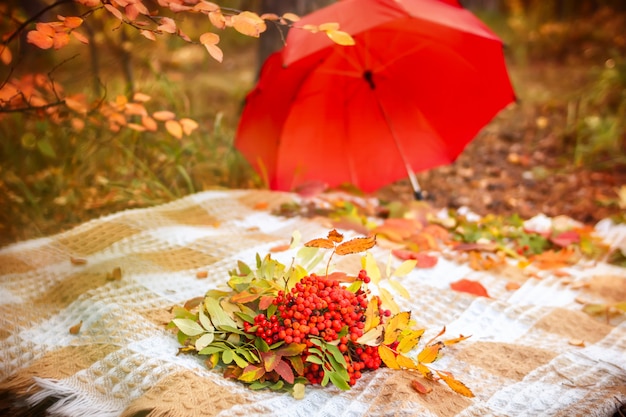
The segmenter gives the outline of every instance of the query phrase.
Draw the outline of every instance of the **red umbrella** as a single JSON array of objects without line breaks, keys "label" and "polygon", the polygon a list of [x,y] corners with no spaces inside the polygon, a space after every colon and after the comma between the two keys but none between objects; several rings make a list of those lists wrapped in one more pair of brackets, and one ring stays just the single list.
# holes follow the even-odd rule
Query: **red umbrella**
[{"label": "red umbrella", "polygon": [[283,50],[271,56],[264,65],[257,86],[247,97],[236,135],[235,145],[274,190],[290,190],[309,182],[323,182],[332,187],[349,182],[368,192],[417,172],[453,162],[479,131],[505,106],[515,99],[504,61],[501,40],[470,12],[460,7],[456,1],[424,0],[344,0],[306,16],[298,22],[298,26],[335,22],[355,39],[355,46],[336,45],[324,34],[294,28],[290,30]]}]

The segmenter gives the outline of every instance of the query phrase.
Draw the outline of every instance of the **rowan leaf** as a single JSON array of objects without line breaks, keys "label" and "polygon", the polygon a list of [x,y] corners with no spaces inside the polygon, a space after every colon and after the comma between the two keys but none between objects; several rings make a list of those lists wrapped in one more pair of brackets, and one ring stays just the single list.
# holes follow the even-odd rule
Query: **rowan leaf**
[{"label": "rowan leaf", "polygon": [[237,325],[233,319],[227,314],[221,306],[218,300],[211,297],[206,297],[204,303],[206,309],[209,315],[214,326],[218,327],[222,326],[226,326],[237,327]]},{"label": "rowan leaf", "polygon": [[391,369],[401,369],[397,362],[395,352],[385,345],[383,344],[378,346],[378,352],[381,359],[385,364],[385,365]]},{"label": "rowan leaf", "polygon": [[211,344],[214,340],[215,336],[213,332],[209,332],[204,334],[197,339],[195,343],[195,347],[197,351],[200,351]]},{"label": "rowan leaf", "polygon": [[247,291],[242,291],[234,294],[230,299],[232,302],[237,303],[243,303],[243,304],[251,302],[256,300],[261,297],[261,294],[257,293],[251,293]]},{"label": "rowan leaf", "polygon": [[309,241],[304,244],[305,247],[322,248],[327,249],[331,249],[335,248],[334,242],[329,239],[325,238],[317,238]]},{"label": "rowan leaf", "polygon": [[393,289],[397,291],[401,296],[408,300],[411,298],[411,297],[408,291],[402,284],[397,281],[390,279],[387,282],[391,285]]},{"label": "rowan leaf", "polygon": [[401,311],[399,307],[394,300],[392,295],[387,290],[383,288],[379,288],[380,297],[382,302],[383,306],[386,306],[393,314],[397,314]]},{"label": "rowan leaf", "polygon": [[276,350],[276,354],[280,355],[281,356],[289,356],[287,357],[298,355],[302,353],[306,348],[306,344],[302,343],[301,344],[295,343],[291,343]]},{"label": "rowan leaf", "polygon": [[454,391],[459,394],[470,398],[474,397],[473,392],[464,384],[460,381],[456,379],[444,372],[436,371],[438,376]]},{"label": "rowan leaf", "polygon": [[458,281],[451,283],[450,286],[454,291],[469,293],[478,296],[490,297],[489,296],[487,291],[479,282],[467,279],[464,278]]},{"label": "rowan leaf", "polygon": [[409,333],[404,334],[399,343],[397,347],[397,351],[401,353],[406,353],[413,349],[419,342],[425,330],[421,329],[419,330],[411,330],[407,332]]},{"label": "rowan leaf", "polygon": [[344,255],[356,253],[363,252],[375,246],[376,242],[376,235],[370,235],[372,236],[361,238],[354,238],[348,241],[344,242],[340,244],[336,247],[335,252],[338,255]]},{"label": "rowan leaf", "polygon": [[399,277],[403,277],[407,275],[412,271],[414,270],[418,262],[414,259],[410,259],[403,262],[391,275],[394,276]]},{"label": "rowan leaf", "polygon": [[174,120],[169,120],[165,121],[165,127],[168,132],[173,136],[178,139],[182,139],[183,133],[183,129],[181,125],[178,121]]},{"label": "rowan leaf", "polygon": [[295,380],[295,376],[292,369],[286,361],[281,359],[276,366],[274,370],[280,375],[284,381],[290,384],[293,384]]},{"label": "rowan leaf", "polygon": [[196,336],[205,333],[205,329],[204,329],[196,322],[190,319],[180,318],[176,318],[171,321],[178,327],[181,332],[188,336]]},{"label": "rowan leaf", "polygon": [[427,364],[435,362],[439,358],[440,350],[444,347],[444,343],[438,342],[424,347],[423,350],[418,354],[417,358],[418,362],[423,364],[425,363]]},{"label": "rowan leaf", "polygon": [[339,233],[336,229],[334,229],[330,231],[327,236],[328,239],[335,243],[340,243],[342,242],[344,238],[343,234]]},{"label": "rowan leaf", "polygon": [[411,312],[403,312],[395,315],[388,321],[385,327],[385,334],[383,344],[389,345],[397,341],[399,336],[401,332],[407,328],[410,320]]},{"label": "rowan leaf", "polygon": [[346,379],[342,377],[339,373],[335,372],[328,372],[328,375],[332,383],[338,388],[342,390],[346,391],[350,389],[350,387]]},{"label": "rowan leaf", "polygon": [[443,341],[444,345],[448,346],[451,345],[458,343],[471,337],[471,334],[470,336],[466,336],[460,335],[460,336],[456,338],[450,339]]},{"label": "rowan leaf", "polygon": [[372,329],[376,327],[380,324],[380,317],[378,301],[379,301],[377,297],[373,297],[369,302],[366,309],[365,314],[364,333],[368,332],[371,328]]},{"label": "rowan leaf", "polygon": [[244,368],[243,373],[237,378],[244,382],[252,382],[257,380],[261,378],[265,373],[265,367],[250,364]]},{"label": "rowan leaf", "polygon": [[396,357],[396,361],[397,363],[401,368],[408,369],[416,370],[417,368],[417,363],[411,359],[399,353]]}]

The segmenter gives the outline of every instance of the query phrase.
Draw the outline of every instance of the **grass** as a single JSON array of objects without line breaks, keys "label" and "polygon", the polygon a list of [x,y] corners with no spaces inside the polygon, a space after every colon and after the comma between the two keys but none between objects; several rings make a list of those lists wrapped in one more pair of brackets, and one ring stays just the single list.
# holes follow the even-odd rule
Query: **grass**
[{"label": "grass", "polygon": [[[224,64],[215,63],[202,48],[181,42],[153,43],[132,34],[130,40],[135,89],[154,97],[147,105],[150,111],[166,109],[197,121],[201,125],[194,133],[178,141],[163,129],[153,133],[140,133],[127,129],[112,133],[107,127],[88,121],[80,132],[67,123],[56,124],[41,115],[17,113],[0,115],[0,204],[0,246],[11,242],[44,236],[61,231],[92,218],[128,208],[150,206],[172,200],[194,192],[215,188],[244,188],[260,186],[260,181],[233,147],[233,138],[244,95],[253,86],[256,41],[236,36],[226,40]],[[574,24],[546,21],[536,14],[511,16],[493,15],[483,17],[509,44],[515,84],[518,90],[533,89],[533,80],[524,79],[541,62],[571,59],[574,40],[593,56],[582,64],[584,83],[562,95],[550,94],[539,84],[534,95],[529,96],[549,117],[560,120],[554,132],[561,137],[563,154],[568,162],[583,165],[624,163],[624,155],[616,151],[623,145],[626,115],[626,49],[619,39],[619,17],[602,12]],[[53,75],[70,91],[84,91],[91,86],[92,73],[84,66],[86,50],[76,48],[67,51],[28,57],[27,70],[44,68],[70,58],[79,51],[82,55],[77,59],[71,59],[56,70]],[[100,80],[105,87],[107,101],[129,89],[120,69],[123,60],[117,51],[115,33],[108,33],[99,42]],[[617,44],[612,63],[594,60],[598,45],[610,45]]]}]

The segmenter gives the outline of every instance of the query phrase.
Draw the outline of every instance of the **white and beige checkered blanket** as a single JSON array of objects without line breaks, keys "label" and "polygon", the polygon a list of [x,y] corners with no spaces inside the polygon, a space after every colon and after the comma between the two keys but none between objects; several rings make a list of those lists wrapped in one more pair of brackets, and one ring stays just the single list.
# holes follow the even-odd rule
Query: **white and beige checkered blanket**
[{"label": "white and beige checkered blanket", "polygon": [[[0,250],[0,415],[108,416],[582,416],[611,416],[626,399],[626,321],[618,319],[608,323],[581,312],[580,298],[608,302],[626,292],[625,269],[602,263],[585,263],[568,268],[569,282],[587,282],[581,286],[565,285],[561,277],[547,274],[540,279],[525,279],[515,292],[505,287],[510,278],[488,271],[479,272],[444,258],[432,269],[416,269],[400,280],[412,299],[397,298],[402,310],[411,310],[419,324],[437,333],[445,324],[449,337],[472,334],[470,340],[448,347],[438,366],[451,372],[473,390],[475,398],[462,397],[441,384],[424,396],[411,389],[409,372],[383,369],[365,374],[349,392],[330,387],[308,387],[306,397],[300,401],[285,393],[254,391],[235,381],[225,379],[219,370],[208,370],[196,355],[177,355],[179,345],[174,334],[165,328],[172,307],[224,284],[238,259],[253,264],[256,253],[264,254],[277,245],[288,243],[293,231],[299,230],[305,240],[325,236],[329,229],[319,221],[297,217],[287,218],[270,214],[277,205],[297,199],[293,194],[237,190],[203,192],[154,208],[125,211],[85,223],[65,233],[11,245]],[[489,298],[451,291],[449,284],[462,278],[477,280],[490,290]],[[614,226],[598,230],[610,244],[624,238],[624,230]],[[377,246],[371,253],[385,263],[389,250]],[[293,255],[288,251],[275,255],[287,260]],[[200,279],[197,271],[208,271],[208,278]],[[358,258],[355,265],[348,261],[341,267],[358,267]]]}]

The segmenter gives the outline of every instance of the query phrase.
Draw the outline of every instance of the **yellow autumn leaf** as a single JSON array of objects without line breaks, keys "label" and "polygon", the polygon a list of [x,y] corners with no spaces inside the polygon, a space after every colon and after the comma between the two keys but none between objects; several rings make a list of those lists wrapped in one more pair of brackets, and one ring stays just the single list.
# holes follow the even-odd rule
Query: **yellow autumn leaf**
[{"label": "yellow autumn leaf", "polygon": [[379,346],[383,339],[384,330],[384,326],[380,325],[379,326],[372,328],[356,340],[356,344],[371,346]]},{"label": "yellow autumn leaf", "polygon": [[335,31],[339,29],[340,27],[339,23],[335,22],[329,22],[318,25],[318,29],[320,31]]},{"label": "yellow autumn leaf", "polygon": [[410,320],[410,315],[411,313],[407,311],[394,315],[387,323],[385,330],[385,335],[383,343],[388,346],[398,340],[398,337],[403,330],[407,328]]},{"label": "yellow autumn leaf", "polygon": [[386,345],[383,344],[378,346],[378,352],[381,359],[385,364],[385,365],[391,369],[401,369],[396,360],[395,353]]},{"label": "yellow autumn leaf", "polygon": [[419,342],[425,330],[421,329],[419,330],[410,330],[408,333],[404,334],[397,347],[398,352],[402,353],[406,353],[413,349]]},{"label": "yellow autumn leaf", "polygon": [[452,376],[442,372],[436,371],[438,376],[454,391],[459,394],[469,398],[475,397],[473,393],[466,385],[454,378]]},{"label": "yellow autumn leaf", "polygon": [[362,269],[364,269],[370,278],[372,283],[376,285],[380,282],[381,277],[381,273],[376,261],[372,254],[368,252],[365,256],[362,257],[361,262]]},{"label": "yellow autumn leaf", "polygon": [[259,37],[261,33],[263,33],[267,29],[265,21],[259,17],[256,13],[248,11],[244,11],[236,15],[232,16],[231,23],[234,29],[243,34],[248,36],[255,37]]},{"label": "yellow autumn leaf", "polygon": [[417,264],[417,260],[412,259],[404,261],[391,275],[393,276],[400,277],[407,276],[410,272],[414,270]]},{"label": "yellow autumn leaf", "polygon": [[407,300],[411,298],[411,297],[408,291],[404,286],[397,281],[390,279],[389,278],[388,282],[392,287],[392,288],[396,291],[403,297]]},{"label": "yellow autumn leaf", "polygon": [[421,373],[422,375],[423,376],[428,379],[433,379],[433,375],[431,370],[425,365],[418,362],[415,369]]},{"label": "yellow autumn leaf", "polygon": [[400,354],[395,358],[398,365],[402,368],[408,369],[417,370],[417,363],[416,363],[411,359],[401,354]]},{"label": "yellow autumn leaf", "polygon": [[355,45],[355,41],[349,33],[337,30],[326,30],[325,32],[328,37],[335,43],[342,46],[351,46]]},{"label": "yellow autumn leaf", "polygon": [[284,13],[282,16],[282,18],[288,20],[292,22],[296,22],[300,20],[300,17],[297,15],[293,13]]},{"label": "yellow autumn leaf", "polygon": [[393,314],[397,314],[401,311],[399,307],[394,300],[391,294],[387,290],[383,288],[379,288],[379,291],[383,306],[387,307],[392,313]]},{"label": "yellow autumn leaf", "polygon": [[174,120],[167,120],[165,123],[165,127],[168,132],[173,136],[178,139],[181,139],[183,135],[183,129],[181,125],[178,121]]},{"label": "yellow autumn leaf", "polygon": [[379,308],[378,303],[378,297],[373,297],[369,302],[365,312],[365,319],[364,330],[363,328],[364,333],[368,332],[370,329],[374,328],[380,324]]},{"label": "yellow autumn leaf", "polygon": [[438,359],[441,350],[444,346],[444,343],[438,342],[427,346],[418,354],[417,359],[419,363],[432,363]]}]

